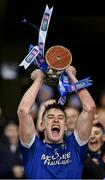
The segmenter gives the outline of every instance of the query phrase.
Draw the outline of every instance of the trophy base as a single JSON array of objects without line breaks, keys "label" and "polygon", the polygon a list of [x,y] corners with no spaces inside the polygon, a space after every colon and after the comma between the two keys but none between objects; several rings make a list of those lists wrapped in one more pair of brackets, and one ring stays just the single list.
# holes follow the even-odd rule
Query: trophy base
[{"label": "trophy base", "polygon": [[71,64],[72,60],[72,55],[70,51],[66,48],[62,46],[56,45],[57,46],[53,46],[47,50],[45,57],[46,61],[50,68],[51,68],[55,70],[63,70],[65,69]]}]

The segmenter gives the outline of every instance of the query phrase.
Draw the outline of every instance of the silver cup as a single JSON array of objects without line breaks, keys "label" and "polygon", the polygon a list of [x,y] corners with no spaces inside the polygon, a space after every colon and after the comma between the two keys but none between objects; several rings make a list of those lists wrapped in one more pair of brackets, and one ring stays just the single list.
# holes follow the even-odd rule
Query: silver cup
[{"label": "silver cup", "polygon": [[70,65],[72,61],[72,55],[70,51],[66,48],[62,46],[58,45],[55,45],[48,49],[45,55],[45,59],[47,64],[48,64],[48,69],[46,73],[45,83],[47,83],[49,85],[57,85],[60,76],[69,65],[70,67]]}]

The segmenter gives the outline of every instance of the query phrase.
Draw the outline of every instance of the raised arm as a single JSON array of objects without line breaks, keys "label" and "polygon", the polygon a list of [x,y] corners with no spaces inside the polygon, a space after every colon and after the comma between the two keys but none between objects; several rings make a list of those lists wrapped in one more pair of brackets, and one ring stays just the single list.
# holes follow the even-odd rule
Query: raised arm
[{"label": "raised arm", "polygon": [[[91,131],[94,118],[96,107],[95,108],[95,103],[88,91],[86,89],[82,89],[77,92],[77,94],[79,97],[81,101],[83,109],[79,116],[79,118],[77,122],[75,130],[78,135],[80,140],[83,141],[87,141],[90,135]],[[78,81],[75,76],[76,75],[76,71],[74,67],[71,66],[66,69],[66,73],[67,73],[70,79],[71,84],[72,83],[74,83],[78,82]]]},{"label": "raised arm", "polygon": [[19,134],[21,138],[24,143],[24,144],[28,145],[30,142],[34,134],[36,134],[36,132],[34,124],[34,120],[33,120],[31,115],[30,112],[31,108],[34,103],[39,90],[43,83],[44,75],[42,71],[38,69],[37,69],[31,73],[31,79],[35,80],[34,81],[30,87],[25,93],[22,98],[20,104],[19,104],[17,112],[19,120]]}]

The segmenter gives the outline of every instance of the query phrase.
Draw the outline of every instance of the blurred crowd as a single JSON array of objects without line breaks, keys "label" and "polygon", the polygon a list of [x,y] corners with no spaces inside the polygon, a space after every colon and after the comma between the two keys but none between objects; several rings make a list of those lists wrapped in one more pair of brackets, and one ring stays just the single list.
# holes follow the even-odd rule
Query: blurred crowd
[{"label": "blurred crowd", "polygon": [[[2,112],[3,110],[1,106],[0,111],[0,179],[25,179],[22,157],[19,148],[18,124],[18,119],[13,117],[14,118],[9,118],[9,119],[4,116]],[[87,155],[85,158],[84,166],[83,170],[82,179],[104,179],[105,177],[105,89],[103,89],[100,94],[99,97],[99,102],[96,106],[96,113],[93,121],[93,125],[90,138],[88,144],[88,150]],[[41,105],[50,99],[55,99],[56,95],[55,91],[53,87],[47,85],[43,85],[39,92],[36,103],[33,106],[31,110],[31,114],[33,117],[35,121],[35,125],[37,128],[41,137],[43,138],[43,132],[41,132],[40,125],[40,115],[43,111],[42,107]],[[82,106],[80,101],[78,97],[75,93],[72,93],[68,95],[67,100],[65,104],[65,111],[67,115],[67,130],[66,135],[70,134],[74,131],[76,123],[78,119],[78,117],[82,109]]]}]

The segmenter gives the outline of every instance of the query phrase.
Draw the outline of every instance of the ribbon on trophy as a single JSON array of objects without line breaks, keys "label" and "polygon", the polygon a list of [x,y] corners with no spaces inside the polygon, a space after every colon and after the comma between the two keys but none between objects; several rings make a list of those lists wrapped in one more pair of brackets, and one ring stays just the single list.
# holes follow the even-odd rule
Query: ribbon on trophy
[{"label": "ribbon on trophy", "polygon": [[44,59],[44,55],[45,43],[48,29],[52,13],[53,9],[53,6],[50,10],[47,4],[43,15],[42,20],[39,31],[38,41],[39,53],[39,54],[36,58],[35,56],[35,61],[38,66],[42,71],[46,73],[48,68],[48,65]]},{"label": "ribbon on trophy", "polygon": [[[53,9],[53,6],[50,10],[47,4],[42,18],[42,19],[39,31],[38,41],[38,45],[36,46],[30,45],[29,52],[28,54],[20,64],[19,66],[24,66],[25,69],[27,69],[32,62],[36,62],[34,63],[37,64],[38,68],[42,70],[47,76],[47,77],[50,76],[48,72],[50,72],[49,69],[48,60],[47,63],[44,58],[44,54],[46,38],[49,25]],[[62,106],[65,102],[66,100],[66,96],[69,92],[70,93],[74,91],[77,91],[84,88],[89,86],[92,85],[92,80],[91,82],[90,77],[84,79],[77,82],[78,83],[71,84],[69,79],[67,75],[64,71],[60,71],[61,73],[60,75],[58,70],[59,77],[57,81],[57,84],[59,92],[61,97],[59,98],[58,103],[60,103]],[[54,69],[50,69],[53,73],[55,73],[56,68]],[[58,59],[57,62],[58,62],[60,58],[58,54],[57,59]],[[53,77],[54,79],[55,74],[53,74],[52,78]],[[23,21],[26,22],[26,21],[27,20]],[[58,47],[59,49],[59,46]],[[62,47],[61,48],[62,50]]]},{"label": "ribbon on trophy", "polygon": [[40,52],[44,58],[44,56],[45,43],[46,39],[47,33],[50,21],[53,9],[53,6],[50,10],[47,4],[45,10],[45,11],[43,15],[42,21],[40,26],[39,33],[38,44]]},{"label": "ribbon on trophy", "polygon": [[[35,61],[39,68],[41,68],[41,70],[45,71],[45,66],[47,69],[47,65],[48,66],[43,57],[44,57],[44,52],[46,37],[48,29],[48,27],[50,22],[51,14],[52,16],[53,6],[50,10],[47,4],[43,15],[43,16],[39,31],[38,46],[36,46],[30,45],[30,49],[29,47],[30,50],[28,54],[24,59],[20,65],[18,66],[24,66],[25,69],[28,68],[31,63],[35,60]],[[34,52],[38,52],[35,55],[34,57]],[[44,64],[44,70],[42,67]],[[22,21],[25,22],[26,22],[26,20]]]},{"label": "ribbon on trophy", "polygon": [[28,54],[20,64],[19,66],[24,66],[25,69],[27,69],[29,65],[33,62],[36,57],[37,55],[38,57],[39,51],[39,47],[38,46],[34,46]]},{"label": "ribbon on trophy", "polygon": [[59,79],[58,89],[61,95],[61,96],[58,101],[58,103],[62,104],[62,105],[64,104],[66,100],[66,96],[68,93],[75,92],[80,91],[78,90],[83,89],[91,85],[92,85],[92,79],[91,81],[90,77],[80,80],[77,82],[72,84],[70,83],[70,79],[68,77],[65,72],[63,73],[62,73]]}]

